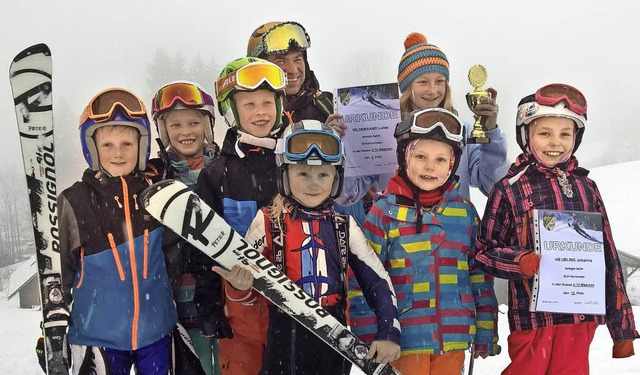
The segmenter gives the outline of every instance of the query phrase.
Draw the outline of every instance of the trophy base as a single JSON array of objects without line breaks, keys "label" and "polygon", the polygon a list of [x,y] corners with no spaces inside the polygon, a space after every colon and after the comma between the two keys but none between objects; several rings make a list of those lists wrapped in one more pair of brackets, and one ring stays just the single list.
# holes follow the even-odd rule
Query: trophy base
[{"label": "trophy base", "polygon": [[467,139],[467,143],[470,144],[488,144],[490,143],[490,139],[486,137],[468,137]]}]

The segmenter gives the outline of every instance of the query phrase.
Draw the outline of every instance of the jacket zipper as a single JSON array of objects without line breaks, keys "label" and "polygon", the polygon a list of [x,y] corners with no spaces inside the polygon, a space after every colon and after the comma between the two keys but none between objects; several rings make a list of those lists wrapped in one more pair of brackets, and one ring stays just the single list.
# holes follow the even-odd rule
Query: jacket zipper
[{"label": "jacket zipper", "polygon": [[135,256],[135,248],[131,218],[131,209],[129,201],[129,197],[128,186],[124,178],[120,177],[122,184],[123,191],[124,211],[129,249],[130,264],[132,276],[133,296],[134,305],[133,307],[132,330],[132,350],[137,350],[138,348],[137,337],[138,325],[140,310],[139,291],[137,271]]},{"label": "jacket zipper", "polygon": [[76,286],[76,288],[80,288],[83,282],[84,272],[84,249],[82,246],[80,249],[80,264],[81,268],[80,277],[78,282]]},{"label": "jacket zipper", "polygon": [[117,249],[114,238],[112,233],[107,234],[110,245],[116,264],[119,275],[120,280],[123,281],[125,280],[125,276],[120,258]]},{"label": "jacket zipper", "polygon": [[148,229],[144,229],[144,249],[143,256],[144,254],[143,265],[143,278],[147,280],[148,274],[148,248],[149,242],[148,233]]}]

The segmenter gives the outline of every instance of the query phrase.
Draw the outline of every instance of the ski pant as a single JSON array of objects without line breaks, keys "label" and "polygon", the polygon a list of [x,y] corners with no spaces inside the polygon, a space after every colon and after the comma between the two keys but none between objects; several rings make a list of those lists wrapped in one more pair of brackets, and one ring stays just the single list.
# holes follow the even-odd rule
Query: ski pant
[{"label": "ski pant", "polygon": [[[351,367],[351,363],[313,333],[276,307],[272,305],[269,308],[269,327],[263,365],[260,375],[289,375],[293,374],[304,375],[349,375]],[[344,304],[339,308],[329,307],[325,309],[344,324],[345,318]]]},{"label": "ski pant", "polygon": [[121,350],[106,348],[91,347],[79,345],[71,345],[73,364],[72,374],[76,375],[129,375],[134,364],[138,375],[146,375],[167,374],[169,371],[169,357],[171,341],[170,334],[151,344],[136,350]]},{"label": "ski pant", "polygon": [[188,329],[187,331],[200,362],[201,365],[207,375],[219,375],[220,373],[218,359],[218,348],[217,339],[203,336],[199,328]]},{"label": "ski pant", "polygon": [[508,349],[511,362],[501,375],[589,375],[589,364],[588,357],[590,345],[594,337],[598,324],[594,322],[576,324],[559,325],[524,331],[513,331],[508,338]]},{"label": "ski pant", "polygon": [[409,354],[403,355],[397,360],[391,363],[394,368],[398,370],[401,374],[430,375],[457,375],[461,374],[463,368],[465,357],[465,350],[457,350],[441,354]]}]

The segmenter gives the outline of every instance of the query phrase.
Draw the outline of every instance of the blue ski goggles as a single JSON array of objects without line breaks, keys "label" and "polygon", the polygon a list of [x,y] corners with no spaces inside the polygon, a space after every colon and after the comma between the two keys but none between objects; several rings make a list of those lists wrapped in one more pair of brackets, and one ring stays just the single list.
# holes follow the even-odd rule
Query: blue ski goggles
[{"label": "blue ski goggles", "polygon": [[315,130],[300,130],[287,137],[284,147],[283,157],[295,162],[306,160],[313,157],[315,153],[321,159],[329,163],[337,163],[344,157],[342,143],[341,139],[337,135],[326,132],[322,132]]}]

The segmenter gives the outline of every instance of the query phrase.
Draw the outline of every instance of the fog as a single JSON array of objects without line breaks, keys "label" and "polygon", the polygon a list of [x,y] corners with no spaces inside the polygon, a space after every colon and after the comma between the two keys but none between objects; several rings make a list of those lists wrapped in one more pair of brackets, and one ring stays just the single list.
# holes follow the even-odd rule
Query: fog
[{"label": "fog", "polygon": [[[639,109],[634,87],[640,80],[640,56],[633,41],[640,33],[639,13],[640,3],[628,1],[556,1],[518,2],[506,0],[478,1],[324,1],[320,2],[236,0],[232,2],[194,0],[188,2],[148,0],[137,1],[33,0],[28,2],[5,2],[0,26],[0,87],[0,119],[5,132],[0,138],[0,170],[22,173],[18,137],[7,72],[13,55],[32,44],[44,42],[51,47],[53,58],[53,91],[58,164],[59,192],[78,177],[85,164],[80,151],[76,120],[89,99],[97,92],[109,86],[122,86],[142,95],[148,104],[156,87],[149,87],[156,77],[149,77],[149,70],[159,50],[180,63],[193,65],[195,59],[208,63],[209,71],[199,83],[212,93],[214,80],[225,63],[245,54],[248,37],[257,26],[271,20],[294,20],[303,24],[310,35],[309,61],[324,90],[331,91],[338,87],[396,81],[398,61],[404,50],[403,42],[408,32],[419,31],[447,54],[451,67],[451,79],[454,101],[463,118],[472,120],[463,95],[471,89],[466,76],[471,65],[483,63],[489,74],[488,85],[498,89],[499,124],[508,135],[510,160],[519,153],[513,131],[516,106],[519,99],[546,83],[564,82],[581,88],[589,102],[587,130],[578,156],[582,166],[589,167],[640,159],[634,145],[640,136],[640,127],[636,125]],[[224,123],[218,120],[219,135]],[[168,75],[170,79],[186,78]]]}]

